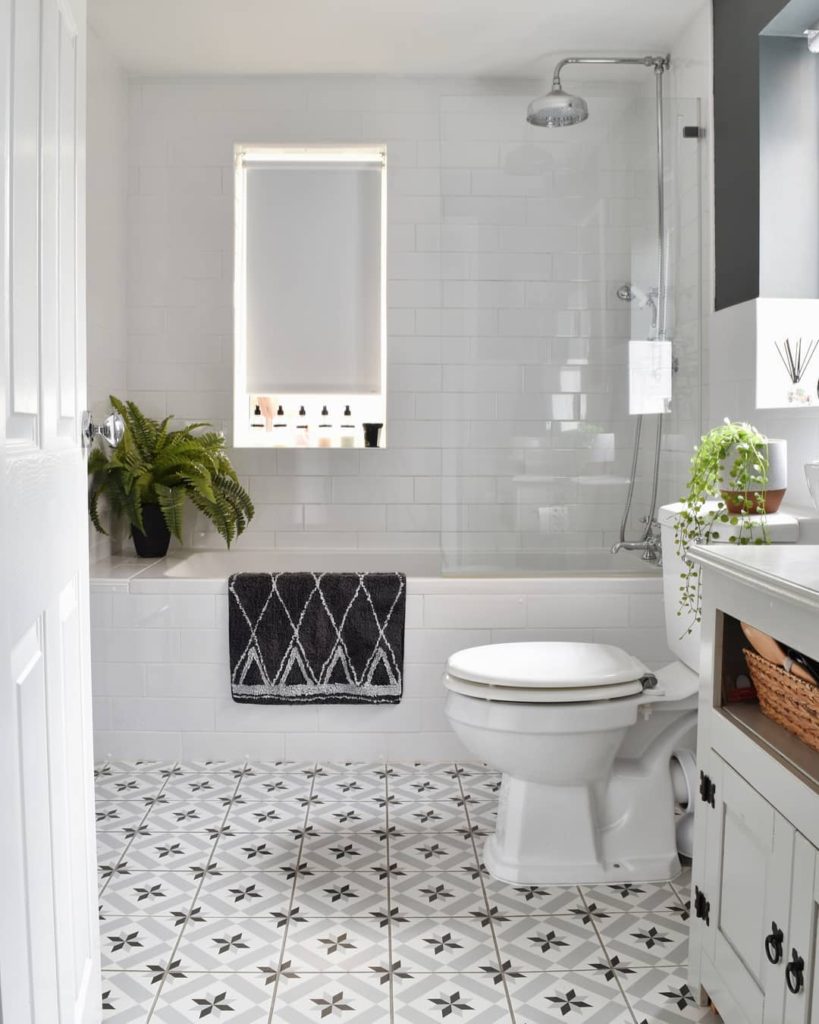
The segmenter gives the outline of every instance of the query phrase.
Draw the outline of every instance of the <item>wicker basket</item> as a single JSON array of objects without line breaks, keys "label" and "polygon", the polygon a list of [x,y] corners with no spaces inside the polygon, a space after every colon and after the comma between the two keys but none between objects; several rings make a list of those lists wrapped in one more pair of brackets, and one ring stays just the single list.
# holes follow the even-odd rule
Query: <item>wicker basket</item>
[{"label": "wicker basket", "polygon": [[819,752],[819,686],[796,677],[750,650],[743,649],[750,676],[756,690],[761,711],[768,717],[796,736],[813,749]]}]

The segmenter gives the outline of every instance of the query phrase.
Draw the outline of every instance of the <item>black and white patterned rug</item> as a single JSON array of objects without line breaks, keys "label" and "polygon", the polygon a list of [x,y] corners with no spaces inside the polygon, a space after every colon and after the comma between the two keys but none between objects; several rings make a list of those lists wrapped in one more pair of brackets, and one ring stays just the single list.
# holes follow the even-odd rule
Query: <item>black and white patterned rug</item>
[{"label": "black and white patterned rug", "polygon": [[236,702],[277,704],[348,703],[398,703],[402,697],[406,580],[402,573],[282,573],[237,573],[229,578],[229,631],[232,696]]}]

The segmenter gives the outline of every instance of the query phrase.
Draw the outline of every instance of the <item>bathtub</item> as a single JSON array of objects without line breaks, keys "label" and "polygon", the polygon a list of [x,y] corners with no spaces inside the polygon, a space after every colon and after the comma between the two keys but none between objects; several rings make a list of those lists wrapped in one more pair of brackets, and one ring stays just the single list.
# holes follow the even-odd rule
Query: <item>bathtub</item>
[{"label": "bathtub", "polygon": [[[625,648],[653,669],[672,659],[666,646],[660,573],[615,574],[591,570],[569,573],[498,575],[441,573],[439,554],[403,552],[278,552],[242,550],[234,552],[197,551],[152,561],[116,556],[91,566],[92,663],[95,751],[97,758],[209,759],[218,758],[429,761],[466,756],[445,719],[442,671],[449,655],[460,648],[495,642],[568,639],[613,643]],[[227,626],[227,577],[236,571],[404,571],[408,576],[404,695],[399,706],[258,706],[233,703],[230,695]]]}]

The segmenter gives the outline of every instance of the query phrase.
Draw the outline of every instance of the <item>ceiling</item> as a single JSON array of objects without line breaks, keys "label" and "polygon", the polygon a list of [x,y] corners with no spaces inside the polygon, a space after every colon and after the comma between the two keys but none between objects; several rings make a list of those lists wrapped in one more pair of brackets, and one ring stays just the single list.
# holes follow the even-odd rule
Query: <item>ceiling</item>
[{"label": "ceiling", "polygon": [[369,73],[501,76],[545,73],[555,53],[570,51],[634,54],[665,50],[705,0],[427,0],[89,0],[89,22],[127,70],[136,74],[171,75],[295,73]]}]

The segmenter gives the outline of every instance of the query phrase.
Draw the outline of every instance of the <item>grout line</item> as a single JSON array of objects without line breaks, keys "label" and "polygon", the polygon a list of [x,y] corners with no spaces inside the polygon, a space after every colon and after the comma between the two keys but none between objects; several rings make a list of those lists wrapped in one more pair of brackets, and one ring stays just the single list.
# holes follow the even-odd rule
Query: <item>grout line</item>
[{"label": "grout line", "polygon": [[311,782],[307,798],[308,802],[305,808],[305,814],[302,826],[302,835],[300,840],[296,857],[293,881],[291,888],[288,915],[281,941],[277,973],[274,985],[267,1021],[271,1024],[273,1018],[281,975],[283,967],[290,921],[288,916],[292,913],[295,903],[295,895],[300,873],[301,858],[304,848],[304,833],[308,827],[312,808],[312,797],[315,793],[318,763],[313,761]]},{"label": "grout line", "polygon": [[[499,971],[503,972],[499,943],[492,918],[489,914],[490,908],[482,867],[482,863],[476,842],[476,836],[472,832],[470,839],[475,857],[478,873],[478,878],[483,895],[485,905],[489,919],[489,927],[495,950]],[[468,825],[471,830],[472,824],[469,809],[469,804],[466,799],[467,795],[463,785],[462,778],[459,771],[456,777],[463,802],[464,810]],[[511,1024],[516,1024],[511,996],[505,975],[502,974],[502,982],[507,1003],[507,1007]],[[455,769],[461,768],[458,764],[454,764]]]},{"label": "grout line", "polygon": [[386,838],[385,842],[386,862],[386,899],[387,921],[387,947],[388,959],[387,966],[389,973],[389,1018],[390,1024],[395,1021],[394,996],[394,980],[392,975],[393,955],[393,923],[390,915],[392,898],[391,889],[391,875],[390,866],[392,862],[391,841],[389,833],[390,821],[390,814],[389,799],[391,792],[389,769],[389,765],[384,763],[385,822],[385,828]]}]

